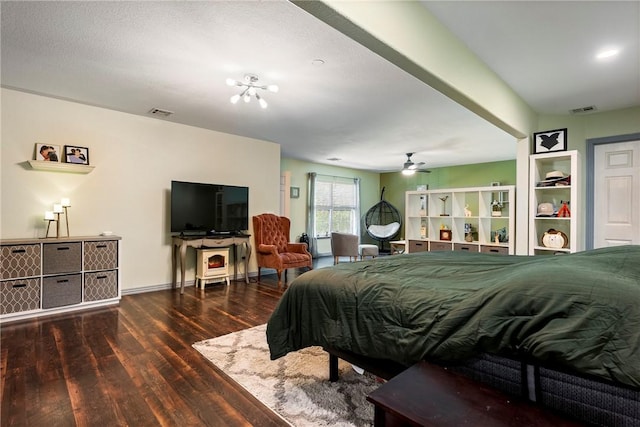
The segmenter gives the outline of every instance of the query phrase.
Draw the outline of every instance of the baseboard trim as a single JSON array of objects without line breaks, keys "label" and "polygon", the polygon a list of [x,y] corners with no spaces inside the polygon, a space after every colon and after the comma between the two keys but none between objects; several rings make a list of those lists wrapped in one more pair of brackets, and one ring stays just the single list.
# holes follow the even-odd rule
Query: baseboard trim
[{"label": "baseboard trim", "polygon": [[[167,283],[165,284],[160,284],[140,287],[128,289],[121,289],[121,296],[131,295],[150,292],[173,289],[172,283]],[[195,284],[195,280],[185,280],[185,288],[189,287],[193,287]],[[244,283],[244,275],[238,274],[238,282]],[[251,272],[248,274],[249,278],[257,277],[257,272]],[[270,269],[263,269],[262,273],[263,275],[268,274]],[[276,271],[272,269],[272,274],[276,274]]]},{"label": "baseboard trim", "polygon": [[[151,292],[163,290],[168,290],[173,288],[173,286],[170,282],[165,284],[153,285],[135,288],[129,289],[123,289],[121,292],[123,296]],[[185,281],[185,288],[194,286],[194,281]]]}]

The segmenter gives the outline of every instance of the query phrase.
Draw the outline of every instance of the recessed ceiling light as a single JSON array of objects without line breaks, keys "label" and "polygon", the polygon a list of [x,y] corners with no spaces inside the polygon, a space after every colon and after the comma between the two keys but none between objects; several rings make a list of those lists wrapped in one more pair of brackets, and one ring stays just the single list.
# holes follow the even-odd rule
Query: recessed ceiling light
[{"label": "recessed ceiling light", "polygon": [[601,60],[608,59],[613,57],[619,54],[620,50],[616,48],[609,48],[601,51],[596,54],[596,59]]}]

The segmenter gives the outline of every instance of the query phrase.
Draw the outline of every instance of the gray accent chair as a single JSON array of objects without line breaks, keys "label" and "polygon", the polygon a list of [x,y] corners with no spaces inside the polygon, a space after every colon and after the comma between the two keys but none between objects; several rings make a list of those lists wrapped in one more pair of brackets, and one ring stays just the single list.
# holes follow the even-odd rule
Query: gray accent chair
[{"label": "gray accent chair", "polygon": [[334,259],[334,265],[339,263],[339,258],[348,256],[350,261],[356,261],[359,255],[361,261],[365,257],[369,256],[374,258],[379,255],[379,251],[377,245],[367,244],[359,244],[359,236],[345,233],[331,232],[331,248]]},{"label": "gray accent chair", "polygon": [[358,235],[334,232],[333,232],[331,234],[331,249],[334,260],[334,265],[339,263],[339,257],[349,257],[349,261],[356,260],[359,254],[358,250],[359,240]]}]

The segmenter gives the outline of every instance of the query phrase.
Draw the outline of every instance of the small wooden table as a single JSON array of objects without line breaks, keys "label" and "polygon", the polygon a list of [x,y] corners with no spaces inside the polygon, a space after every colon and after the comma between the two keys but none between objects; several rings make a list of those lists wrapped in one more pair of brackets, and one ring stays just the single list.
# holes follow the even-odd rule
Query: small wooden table
[{"label": "small wooden table", "polygon": [[369,395],[366,399],[375,405],[374,426],[455,426],[496,427],[500,426],[557,427],[575,427],[584,425],[573,421],[567,420],[532,403],[508,395],[444,368],[424,362],[419,362],[395,377]]}]

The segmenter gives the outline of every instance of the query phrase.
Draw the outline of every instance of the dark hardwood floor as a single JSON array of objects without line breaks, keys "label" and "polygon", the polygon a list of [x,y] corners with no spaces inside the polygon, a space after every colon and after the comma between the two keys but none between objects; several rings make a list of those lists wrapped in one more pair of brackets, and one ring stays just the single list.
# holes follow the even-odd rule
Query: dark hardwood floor
[{"label": "dark hardwood floor", "polygon": [[[181,296],[178,289],[124,296],[118,306],[5,324],[1,326],[1,401],[0,414],[2,426],[198,426],[283,426],[287,424],[226,376],[191,347],[194,342],[226,334],[265,323],[286,288],[278,289],[276,275],[263,276],[260,283],[231,282],[229,287],[222,284],[210,284],[202,291],[189,286]],[[288,272],[289,282],[303,270]],[[328,264],[327,258],[320,258],[320,266]]]}]

